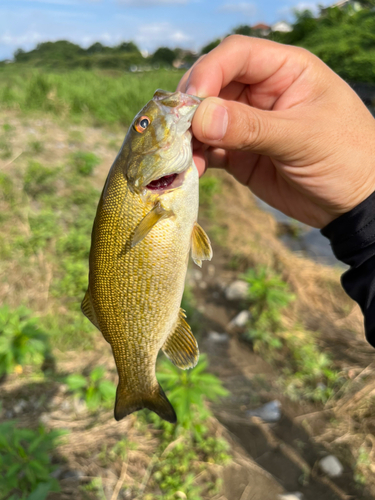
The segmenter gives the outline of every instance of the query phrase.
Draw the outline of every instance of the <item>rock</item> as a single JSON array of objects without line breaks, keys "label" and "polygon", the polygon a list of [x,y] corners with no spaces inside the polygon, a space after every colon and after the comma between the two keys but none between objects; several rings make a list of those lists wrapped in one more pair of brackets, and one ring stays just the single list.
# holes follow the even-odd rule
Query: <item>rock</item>
[{"label": "rock", "polygon": [[294,493],[279,494],[278,496],[279,500],[303,500],[303,494],[300,492],[292,492]]},{"label": "rock", "polygon": [[344,470],[342,465],[338,459],[333,455],[329,455],[320,460],[319,464],[322,471],[330,477],[332,477],[332,478],[341,476]]},{"label": "rock", "polygon": [[192,277],[194,281],[199,281],[201,280],[203,276],[202,271],[201,271],[198,269],[193,269],[191,272]]},{"label": "rock", "polygon": [[243,300],[247,298],[248,288],[248,284],[244,281],[240,280],[236,280],[227,286],[225,290],[225,295],[227,299],[228,300],[232,301],[239,300]]},{"label": "rock", "polygon": [[235,327],[242,328],[246,326],[251,317],[251,313],[247,310],[244,310],[239,313],[230,321],[229,326],[231,327]]},{"label": "rock", "polygon": [[59,479],[63,472],[63,469],[59,467],[60,468],[58,468],[54,471],[51,473],[50,474],[51,477],[57,479]]},{"label": "rock", "polygon": [[13,408],[13,410],[15,414],[20,414],[24,409],[27,405],[27,402],[24,400],[20,400]]},{"label": "rock", "polygon": [[68,470],[64,472],[61,477],[62,479],[79,480],[83,477],[84,477],[84,473],[82,471],[78,470]]},{"label": "rock", "polygon": [[210,341],[219,343],[226,342],[228,341],[229,337],[227,333],[219,333],[214,331],[210,331],[208,334],[208,340]]},{"label": "rock", "polygon": [[214,277],[215,273],[215,266],[212,264],[208,264],[207,271],[207,273],[210,278]]},{"label": "rock", "polygon": [[39,419],[42,424],[46,424],[50,421],[51,417],[47,413],[43,413],[41,414]]},{"label": "rock", "polygon": [[269,402],[262,406],[256,409],[247,411],[245,416],[252,417],[259,417],[264,421],[270,423],[276,422],[280,420],[281,416],[281,403],[277,399],[273,401]]},{"label": "rock", "polygon": [[61,410],[65,412],[69,412],[71,410],[72,406],[69,400],[65,399],[61,404]]}]

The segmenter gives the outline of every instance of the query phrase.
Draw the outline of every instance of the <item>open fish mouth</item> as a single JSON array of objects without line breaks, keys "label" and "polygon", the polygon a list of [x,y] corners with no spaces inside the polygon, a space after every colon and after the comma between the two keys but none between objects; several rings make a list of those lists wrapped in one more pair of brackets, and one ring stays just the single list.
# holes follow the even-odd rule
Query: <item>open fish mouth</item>
[{"label": "open fish mouth", "polygon": [[186,171],[185,169],[182,173],[175,173],[164,176],[154,180],[145,186],[145,188],[152,191],[156,193],[162,193],[166,191],[171,189],[175,189],[181,186],[184,180]]},{"label": "open fish mouth", "polygon": [[167,188],[172,185],[175,179],[176,179],[178,175],[179,174],[175,173],[170,175],[164,176],[149,183],[146,187],[147,189],[152,190],[163,190]]}]

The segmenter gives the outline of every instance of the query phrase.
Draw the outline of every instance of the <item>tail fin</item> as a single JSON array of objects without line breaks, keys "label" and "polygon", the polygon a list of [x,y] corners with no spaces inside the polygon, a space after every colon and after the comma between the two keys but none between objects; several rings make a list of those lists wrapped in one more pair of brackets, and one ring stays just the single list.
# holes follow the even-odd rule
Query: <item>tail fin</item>
[{"label": "tail fin", "polygon": [[116,420],[118,421],[130,414],[141,409],[146,408],[154,412],[163,419],[171,423],[176,423],[177,419],[176,414],[171,404],[167,398],[163,390],[159,384],[155,387],[155,391],[147,395],[130,393],[126,389],[120,382],[117,388],[116,399],[114,414]]}]

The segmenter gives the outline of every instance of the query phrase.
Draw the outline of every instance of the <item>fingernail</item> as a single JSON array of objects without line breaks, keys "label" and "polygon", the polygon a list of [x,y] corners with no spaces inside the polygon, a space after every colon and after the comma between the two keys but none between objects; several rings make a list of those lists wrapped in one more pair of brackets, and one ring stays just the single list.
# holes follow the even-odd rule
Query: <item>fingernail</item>
[{"label": "fingernail", "polygon": [[188,85],[186,90],[186,94],[192,95],[195,96],[197,95],[196,87],[192,85]]},{"label": "fingernail", "polygon": [[204,111],[202,119],[202,132],[204,137],[209,140],[221,140],[226,133],[228,124],[228,113],[227,109],[223,106],[209,101],[206,105]]}]

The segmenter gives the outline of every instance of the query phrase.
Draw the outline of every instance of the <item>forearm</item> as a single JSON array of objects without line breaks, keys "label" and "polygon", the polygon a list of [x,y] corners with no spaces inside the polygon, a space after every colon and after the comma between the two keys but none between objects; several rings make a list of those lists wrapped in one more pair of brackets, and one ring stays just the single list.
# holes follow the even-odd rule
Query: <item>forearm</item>
[{"label": "forearm", "polygon": [[350,211],[337,218],[321,230],[322,234],[330,240],[333,251],[337,259],[349,265],[350,269],[343,274],[341,279],[342,285],[347,294],[360,305],[364,317],[365,331],[368,342],[375,347],[375,192]]}]

